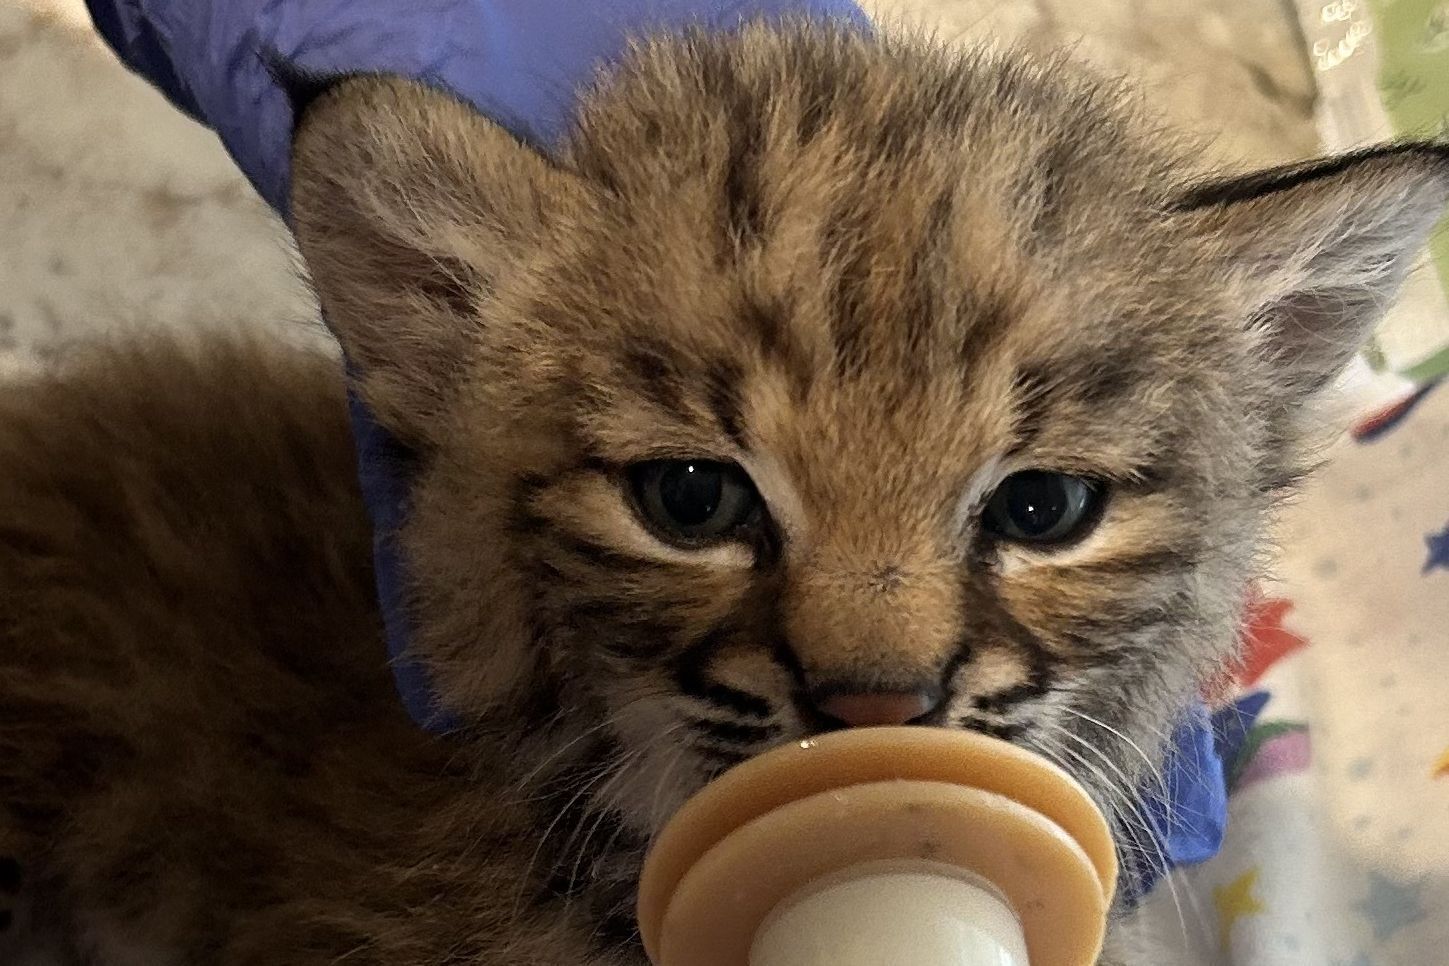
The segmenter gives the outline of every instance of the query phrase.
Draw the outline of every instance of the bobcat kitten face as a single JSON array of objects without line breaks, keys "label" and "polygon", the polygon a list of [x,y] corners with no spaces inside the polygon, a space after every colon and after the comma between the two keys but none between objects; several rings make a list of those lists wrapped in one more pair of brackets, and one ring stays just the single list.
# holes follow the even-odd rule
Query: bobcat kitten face
[{"label": "bobcat kitten face", "polygon": [[384,423],[418,453],[420,469],[404,538],[414,590],[415,646],[448,710],[481,727],[514,729],[522,772],[580,760],[597,769],[582,793],[645,833],[718,770],[776,744],[835,726],[911,722],[982,730],[1032,746],[1062,761],[1110,807],[1123,806],[1188,700],[1234,653],[1235,625],[1268,508],[1303,469],[1299,411],[1342,367],[1394,290],[1447,195],[1449,164],[1442,149],[1412,146],[1238,180],[1206,181],[1114,92],[1070,70],[828,31],[750,29],[734,37],[647,44],[585,103],[569,141],[545,156],[443,95],[392,79],[353,79],[321,97],[305,115],[296,152],[295,212],[300,242],[327,314],[360,372],[359,388]]}]

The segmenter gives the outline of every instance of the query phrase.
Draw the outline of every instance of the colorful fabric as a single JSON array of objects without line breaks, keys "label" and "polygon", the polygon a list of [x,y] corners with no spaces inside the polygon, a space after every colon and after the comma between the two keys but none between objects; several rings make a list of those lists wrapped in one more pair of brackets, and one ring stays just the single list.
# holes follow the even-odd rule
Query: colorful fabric
[{"label": "colorful fabric", "polygon": [[1177,871],[1143,903],[1142,912],[1166,962],[1188,966],[1436,966],[1449,958],[1449,650],[1449,393],[1430,394],[1383,432],[1341,442],[1319,480],[1285,519],[1281,581],[1264,589],[1246,629],[1247,655],[1233,681],[1215,696],[1213,722],[1226,775],[1230,821],[1220,855],[1195,868]]}]

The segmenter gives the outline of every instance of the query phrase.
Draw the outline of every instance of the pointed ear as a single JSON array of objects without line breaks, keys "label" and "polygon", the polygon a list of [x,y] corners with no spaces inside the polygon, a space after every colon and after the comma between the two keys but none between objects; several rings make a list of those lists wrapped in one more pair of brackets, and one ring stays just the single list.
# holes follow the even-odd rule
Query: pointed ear
[{"label": "pointed ear", "polygon": [[348,78],[309,102],[293,145],[292,212],[295,235],[322,308],[359,379],[361,392],[381,423],[408,444],[425,447],[481,336],[491,292],[502,275],[517,268],[547,237],[558,218],[581,195],[580,181],[455,98],[408,81],[382,77]]},{"label": "pointed ear", "polygon": [[1298,396],[1316,391],[1330,383],[1358,350],[1399,292],[1400,285],[1449,201],[1449,146],[1404,143],[1195,187],[1178,206],[1196,238],[1209,247],[1216,266],[1241,294],[1244,315],[1261,334],[1278,383]]}]

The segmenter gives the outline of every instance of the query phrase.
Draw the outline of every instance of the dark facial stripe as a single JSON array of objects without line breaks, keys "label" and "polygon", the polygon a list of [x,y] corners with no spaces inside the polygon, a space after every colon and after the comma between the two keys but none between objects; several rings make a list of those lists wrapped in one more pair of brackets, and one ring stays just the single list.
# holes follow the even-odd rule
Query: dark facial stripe
[{"label": "dark facial stripe", "polygon": [[548,484],[544,478],[532,475],[526,475],[515,482],[510,504],[510,517],[508,521],[508,529],[514,534],[521,537],[533,537],[547,531],[549,527],[548,521],[532,510],[532,503],[538,492]]},{"label": "dark facial stripe", "polygon": [[1153,549],[1096,562],[1079,564],[1072,569],[1081,576],[1119,577],[1174,573],[1189,569],[1196,563],[1189,547]]},{"label": "dark facial stripe", "polygon": [[662,622],[641,621],[599,635],[597,645],[600,649],[613,656],[634,662],[654,664],[673,649],[674,630]]},{"label": "dark facial stripe", "polygon": [[1126,632],[1116,632],[1108,631],[1105,637],[1092,638],[1080,634],[1068,633],[1062,635],[1064,646],[1070,649],[1070,657],[1064,660],[1065,664],[1073,667],[1099,669],[1123,669],[1134,663],[1145,663],[1144,658],[1151,659],[1151,651],[1127,639]]},{"label": "dark facial stripe", "polygon": [[800,99],[800,108],[796,124],[797,147],[806,147],[818,137],[833,113],[835,99],[840,89],[836,84],[826,78],[832,78],[831,73],[817,68],[794,74],[798,79],[801,87],[797,95]]},{"label": "dark facial stripe", "polygon": [[791,306],[772,300],[765,304],[757,298],[742,298],[734,313],[748,336],[752,338],[765,359],[781,368],[795,396],[804,395],[814,376],[814,367],[797,333],[791,326]]},{"label": "dark facial stripe", "polygon": [[1025,682],[1010,688],[976,699],[975,704],[978,709],[986,713],[1001,714],[1020,702],[1040,697],[1049,689],[1045,681],[1039,682],[1034,680]]},{"label": "dark facial stripe", "polygon": [[843,375],[859,372],[866,365],[868,282],[869,262],[863,237],[866,227],[863,213],[852,206],[835,212],[826,223],[822,240],[824,252],[823,263],[836,265],[837,273],[830,299],[832,340],[834,345],[836,370]]},{"label": "dark facial stripe", "polygon": [[953,189],[947,188],[942,191],[932,203],[926,222],[924,239],[930,251],[939,251],[949,239],[955,207],[955,194]]},{"label": "dark facial stripe", "polygon": [[663,347],[648,341],[639,341],[629,347],[623,357],[624,366],[632,378],[631,384],[637,393],[664,411],[673,413],[683,410],[683,378]]},{"label": "dark facial stripe", "polygon": [[980,564],[972,569],[962,583],[962,625],[967,628],[966,640],[994,641],[1009,645],[1022,655],[1034,675],[1039,669],[1048,668],[1058,659],[1034,633],[1019,621],[1001,604],[986,565]]},{"label": "dark facial stripe", "polygon": [[1121,608],[1062,618],[1074,638],[1087,641],[1094,637],[1105,638],[1117,635],[1136,633],[1166,624],[1175,623],[1182,619],[1180,614],[1190,612],[1191,602],[1184,600],[1176,603],[1169,601],[1159,606],[1136,607],[1129,604]]},{"label": "dark facial stripe", "polygon": [[986,292],[959,299],[954,312],[956,320],[955,330],[961,334],[957,348],[957,366],[968,380],[982,363],[1000,344],[1009,329],[1006,307]]},{"label": "dark facial stripe", "polygon": [[756,112],[742,107],[735,119],[726,163],[723,188],[727,221],[733,236],[743,245],[754,245],[763,233],[764,223],[758,175],[759,157],[762,150],[762,133]]},{"label": "dark facial stripe", "polygon": [[1124,353],[1114,352],[1101,355],[1092,355],[1076,360],[1059,384],[1062,393],[1085,407],[1096,408],[1121,404],[1132,397],[1142,383],[1151,379],[1151,375],[1138,370]]},{"label": "dark facial stripe", "polygon": [[772,717],[772,706],[763,698],[710,679],[704,674],[704,667],[725,639],[724,631],[717,630],[706,635],[687,649],[678,660],[675,669],[675,680],[682,693],[714,705],[743,717],[766,719]]},{"label": "dark facial stripe", "polygon": [[620,474],[625,467],[620,463],[606,458],[597,452],[598,446],[598,440],[581,441],[580,445],[585,450],[578,457],[573,467],[568,473],[575,474],[600,475],[606,476]]},{"label": "dark facial stripe", "polygon": [[860,135],[865,149],[876,163],[886,166],[897,165],[919,150],[922,131],[921,119],[908,111],[887,109],[876,112],[873,124],[855,126],[854,133]]},{"label": "dark facial stripe", "polygon": [[632,572],[657,569],[660,565],[655,561],[621,552],[576,535],[566,534],[557,534],[554,538],[555,545],[565,553],[577,560],[597,569]]},{"label": "dark facial stripe", "polygon": [[1014,394],[1017,410],[1016,449],[1020,450],[1038,438],[1053,407],[1074,405],[1092,411],[1126,404],[1149,376],[1137,370],[1120,352],[1068,360],[1042,360],[1022,366],[1015,377]]},{"label": "dark facial stripe", "polygon": [[1032,204],[1030,226],[1023,239],[1027,245],[1052,244],[1060,240],[1054,237],[1059,227],[1066,187],[1066,173],[1071,163],[1072,149],[1064,143],[1052,143],[1039,157],[1033,175],[1032,191],[1022,193]]},{"label": "dark facial stripe", "polygon": [[728,140],[721,187],[723,212],[732,237],[742,245],[754,244],[763,233],[763,206],[759,176],[761,157],[766,147],[763,119],[767,113],[763,105],[770,100],[769,91],[745,89],[740,73],[727,54],[717,53],[705,45],[696,50],[705,85],[710,88],[724,114]]},{"label": "dark facial stripe", "polygon": [[940,252],[949,242],[955,199],[953,189],[947,188],[940,193],[930,206],[922,232],[909,266],[907,282],[908,291],[903,323],[908,370],[918,370],[928,349],[930,334],[940,322],[939,296],[936,283],[940,270],[938,264]]},{"label": "dark facial stripe", "polygon": [[585,599],[580,600],[571,598],[558,616],[560,624],[582,635],[589,646],[605,654],[630,661],[652,663],[673,649],[679,632],[677,627],[653,614],[652,610],[627,601],[603,598]]},{"label": "dark facial stripe", "polygon": [[740,383],[744,375],[739,367],[731,363],[723,363],[714,367],[707,377],[707,405],[722,430],[738,448],[746,450],[747,444],[740,394]]},{"label": "dark facial stripe", "polygon": [[1025,367],[1018,370],[1014,380],[1013,390],[1016,412],[1014,432],[1015,442],[1012,451],[1017,452],[1031,445],[1041,434],[1048,409],[1048,395],[1052,381],[1044,369],[1037,367]]},{"label": "dark facial stripe", "polygon": [[788,336],[785,326],[784,311],[778,306],[764,306],[756,299],[744,299],[736,310],[737,317],[757,341],[764,355],[768,357],[778,357],[781,353]]},{"label": "dark facial stripe", "polygon": [[509,530],[517,536],[530,537],[535,536],[544,532],[549,528],[549,522],[542,517],[527,510],[518,509],[514,512],[509,522]]},{"label": "dark facial stripe", "polygon": [[981,711],[993,714],[1001,714],[1020,702],[1041,697],[1049,691],[1054,679],[1051,665],[1041,650],[1034,650],[1032,654],[1027,680],[1021,683],[991,694],[979,697],[974,702],[976,708]]},{"label": "dark facial stripe", "polygon": [[696,668],[692,674],[680,674],[679,681],[681,692],[742,716],[764,719],[772,715],[771,705],[763,698],[718,682],[703,680]]}]

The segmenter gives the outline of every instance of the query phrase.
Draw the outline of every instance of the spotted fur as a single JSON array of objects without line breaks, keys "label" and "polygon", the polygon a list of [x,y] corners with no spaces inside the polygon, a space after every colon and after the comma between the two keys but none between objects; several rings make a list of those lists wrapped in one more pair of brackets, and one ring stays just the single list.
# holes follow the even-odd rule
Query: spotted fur
[{"label": "spotted fur", "polygon": [[[753,30],[644,44],[587,99],[567,143],[549,151],[521,142],[446,95],[391,78],[351,78],[314,98],[297,133],[293,214],[302,254],[367,402],[408,450],[412,489],[400,545],[408,562],[412,649],[458,730],[432,741],[405,722],[385,671],[338,380],[326,360],[242,343],[114,351],[0,394],[0,851],[83,951],[105,962],[639,964],[632,923],[633,880],[648,837],[688,795],[729,765],[822,726],[811,705],[821,694],[933,686],[946,696],[928,723],[994,733],[1058,758],[1115,814],[1128,875],[1152,861],[1123,793],[1149,781],[1168,731],[1195,692],[1232,660],[1244,588],[1257,571],[1266,515],[1308,467],[1307,411],[1383,310],[1449,194],[1445,149],[1412,144],[1239,179],[1206,176],[1118,90],[1073,68],[828,29]],[[766,501],[768,522],[744,539],[692,550],[662,542],[632,507],[625,469],[663,456],[717,459],[744,467]],[[1005,474],[1029,467],[1100,479],[1110,494],[1098,525],[1072,545],[1039,552],[992,537],[980,524],[982,504]]]}]

